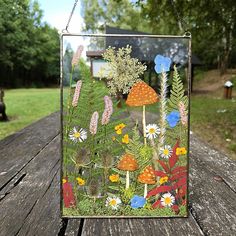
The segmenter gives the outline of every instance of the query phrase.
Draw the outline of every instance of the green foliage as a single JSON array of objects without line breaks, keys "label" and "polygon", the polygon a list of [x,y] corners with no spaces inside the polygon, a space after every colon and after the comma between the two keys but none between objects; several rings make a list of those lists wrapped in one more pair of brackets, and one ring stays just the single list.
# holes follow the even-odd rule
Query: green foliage
[{"label": "green foliage", "polygon": [[179,108],[179,103],[182,101],[187,109],[188,105],[188,97],[184,95],[185,89],[184,91],[183,83],[178,73],[176,66],[174,66],[174,71],[172,85],[171,93],[170,98],[168,101],[168,110],[170,111],[177,110],[178,112]]},{"label": "green foliage", "polygon": [[25,86],[35,85],[34,86],[56,83],[59,76],[59,36],[57,30],[51,27],[46,23],[42,23],[42,12],[37,1],[30,2],[29,0],[14,1],[0,0],[0,52],[1,50],[0,59],[0,71],[1,77],[0,86],[8,87]]}]

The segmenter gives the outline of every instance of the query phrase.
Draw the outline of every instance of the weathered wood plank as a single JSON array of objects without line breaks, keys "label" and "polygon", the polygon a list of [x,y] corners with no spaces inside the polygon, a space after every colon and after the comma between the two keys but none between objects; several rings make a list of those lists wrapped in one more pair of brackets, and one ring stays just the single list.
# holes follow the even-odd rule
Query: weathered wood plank
[{"label": "weathered wood plank", "polygon": [[[206,235],[225,235],[230,236],[236,235],[236,195],[235,191],[228,186],[223,180],[215,177],[215,171],[209,161],[206,162],[205,158],[206,152],[205,154],[206,149],[203,148],[192,152],[190,160],[190,202],[192,206],[192,212],[195,218],[203,231]],[[213,151],[209,149],[208,153],[212,153]],[[194,144],[201,145],[205,144],[199,143]],[[216,166],[217,169],[219,167],[219,163]],[[221,171],[222,174],[225,171]],[[222,165],[222,170],[224,167]]]},{"label": "weathered wood plank", "polygon": [[198,236],[203,235],[201,230],[191,215],[190,214],[189,218],[155,219],[86,219],[83,227],[82,236],[88,236],[93,235],[100,236],[116,236],[120,235],[124,236],[137,235],[147,236],[154,235],[162,235],[169,236],[167,235],[186,236]]},{"label": "weathered wood plank", "polygon": [[[46,147],[37,155],[34,161],[30,162],[24,170],[26,175],[11,191],[4,199],[0,201],[0,207],[1,211],[0,218],[0,235],[15,235],[24,229],[26,233],[37,225],[38,229],[42,231],[46,229],[47,225],[51,225],[47,230],[51,231],[43,235],[53,235],[49,233],[58,231],[58,224],[61,221],[51,224],[50,219],[46,225],[47,220],[43,221],[42,217],[38,222],[35,218],[38,214],[44,217],[48,214],[49,219],[55,218],[58,219],[59,213],[59,179],[54,184],[54,189],[52,183],[54,178],[59,169],[59,162],[60,154],[58,146],[60,137],[58,136]],[[48,191],[55,191],[54,194],[58,194],[57,198],[53,197],[53,195],[48,195]],[[56,210],[55,215],[49,214]]]},{"label": "weathered wood plank", "polygon": [[57,112],[49,116],[20,131],[20,135],[15,138],[10,142],[5,143],[4,141],[2,142],[6,144],[1,148],[0,157],[0,190],[12,179],[27,165],[31,162],[44,147],[48,145],[48,144],[59,132],[59,116]]},{"label": "weathered wood plank", "polygon": [[67,236],[77,236],[79,233],[81,221],[80,219],[69,219],[68,222],[65,233],[64,235]]},{"label": "weathered wood plank", "polygon": [[230,159],[225,155],[215,150],[214,149],[203,142],[198,138],[194,135],[191,135],[191,152],[193,155],[193,159],[196,156],[200,157],[201,161],[202,162],[208,167],[208,171],[212,172],[210,173],[215,173],[215,175],[222,177],[225,182],[236,192],[236,161],[234,161]]}]

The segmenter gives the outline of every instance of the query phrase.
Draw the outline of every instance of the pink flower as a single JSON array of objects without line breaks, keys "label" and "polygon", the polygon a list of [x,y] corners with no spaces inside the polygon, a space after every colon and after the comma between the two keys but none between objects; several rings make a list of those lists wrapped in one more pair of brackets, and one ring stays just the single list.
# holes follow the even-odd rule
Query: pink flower
[{"label": "pink flower", "polygon": [[179,105],[179,110],[180,114],[181,122],[183,125],[187,125],[188,118],[187,115],[185,108],[185,106],[183,102],[180,102]]},{"label": "pink flower", "polygon": [[102,117],[102,125],[104,125],[108,124],[111,116],[113,112],[113,104],[112,99],[108,96],[104,96],[105,109],[104,110]]},{"label": "pink flower", "polygon": [[78,101],[80,94],[81,87],[82,85],[82,81],[81,80],[77,81],[77,82],[73,98],[72,102],[72,106],[75,107],[78,105]]},{"label": "pink flower", "polygon": [[95,111],[92,116],[91,118],[90,125],[90,132],[93,136],[94,135],[97,133],[97,127],[99,115],[97,111]]},{"label": "pink flower", "polygon": [[80,58],[83,50],[83,46],[81,44],[77,49],[76,53],[73,55],[72,62],[71,61],[72,66],[76,66],[74,65],[78,64]]}]

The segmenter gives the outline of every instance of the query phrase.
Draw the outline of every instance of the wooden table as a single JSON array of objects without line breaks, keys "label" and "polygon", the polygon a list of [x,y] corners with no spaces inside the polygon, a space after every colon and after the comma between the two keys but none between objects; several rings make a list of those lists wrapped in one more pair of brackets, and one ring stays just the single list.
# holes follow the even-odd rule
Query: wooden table
[{"label": "wooden table", "polygon": [[139,236],[146,235],[159,235],[163,236],[168,235],[180,236],[209,235],[236,236],[236,162],[229,159],[224,155],[214,150],[202,142],[195,136],[191,134],[190,177],[190,193],[189,218],[155,219],[66,219],[62,220],[60,217],[60,210],[59,206],[60,192],[59,186],[60,176],[59,114],[55,113],[0,141],[0,236],[23,235],[37,235],[41,236],[66,235],[99,235],[103,236],[110,235],[122,235],[120,236],[133,235]]}]

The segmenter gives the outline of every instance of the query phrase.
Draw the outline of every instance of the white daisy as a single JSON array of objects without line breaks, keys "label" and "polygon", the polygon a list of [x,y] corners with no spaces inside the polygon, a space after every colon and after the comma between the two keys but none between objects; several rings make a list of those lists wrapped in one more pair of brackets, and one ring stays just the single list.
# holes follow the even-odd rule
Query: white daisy
[{"label": "white daisy", "polygon": [[161,200],[161,204],[164,206],[170,207],[174,204],[175,200],[174,196],[170,193],[166,193],[162,195]]},{"label": "white daisy", "polygon": [[117,210],[119,206],[121,203],[121,202],[120,198],[116,197],[107,197],[106,202],[106,207],[110,207],[114,210]]},{"label": "white daisy", "polygon": [[156,138],[159,133],[160,135],[160,128],[155,124],[148,124],[146,127],[146,134],[147,138],[151,139],[155,139]]},{"label": "white daisy", "polygon": [[169,145],[164,145],[164,147],[160,148],[160,155],[162,158],[166,158],[166,159],[170,157],[171,156],[173,152],[171,146]]},{"label": "white daisy", "polygon": [[87,132],[86,130],[82,128],[78,129],[75,127],[70,131],[69,136],[69,137],[72,141],[76,142],[80,141],[78,142],[83,142],[86,138],[87,140]]}]

